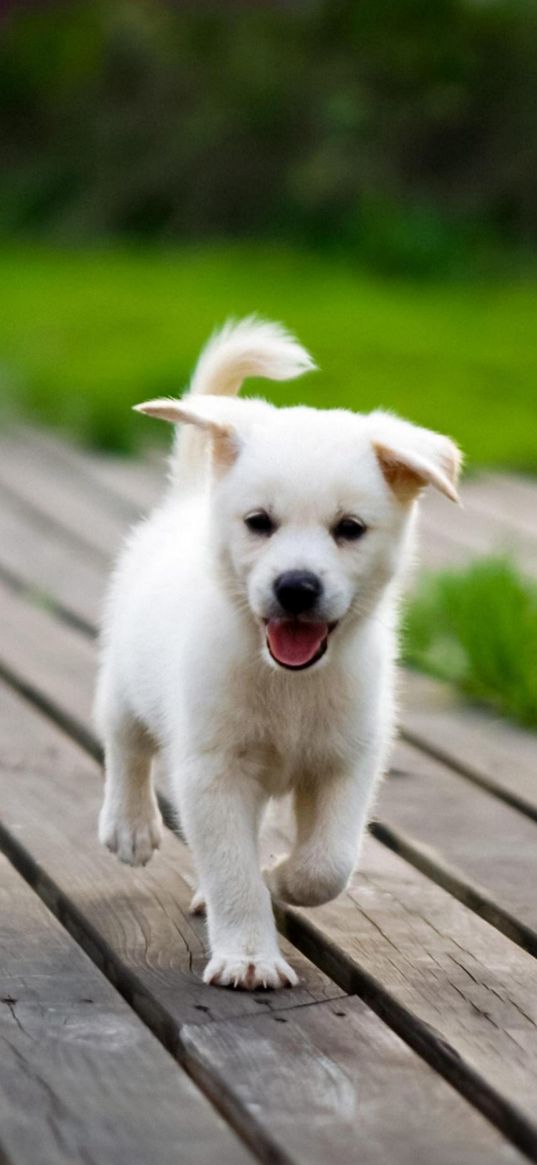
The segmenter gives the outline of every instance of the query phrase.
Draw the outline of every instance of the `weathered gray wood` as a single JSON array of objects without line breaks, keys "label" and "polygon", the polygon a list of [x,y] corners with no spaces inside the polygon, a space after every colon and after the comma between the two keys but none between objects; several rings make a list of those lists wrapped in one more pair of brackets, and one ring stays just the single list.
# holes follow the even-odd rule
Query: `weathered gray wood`
[{"label": "weathered gray wood", "polygon": [[106,563],[118,550],[118,513],[103,505],[103,499],[92,492],[90,483],[78,476],[69,466],[36,448],[29,448],[24,438],[3,431],[0,435],[0,484],[4,491],[21,499],[31,514],[46,521],[51,518],[66,531],[70,532],[76,546],[83,550],[94,548],[96,555]]},{"label": "weathered gray wood", "polygon": [[[186,917],[189,894],[185,884],[192,878],[186,848],[172,838],[167,838],[162,851],[146,871],[133,873],[121,867],[111,858],[94,850],[93,837],[87,838],[88,831],[92,831],[91,821],[97,816],[98,795],[96,791],[89,819],[84,818],[74,838],[84,881],[84,868],[100,902],[99,894],[108,894],[120,900],[124,927],[130,936],[135,936],[140,925],[140,894],[144,891],[143,903],[147,902],[148,894],[152,918],[151,928],[143,924],[143,935],[139,937],[139,945],[130,937],[129,944],[130,959],[135,959],[136,974],[144,978],[152,993],[156,992],[154,963],[160,958],[159,951],[166,948],[170,940],[170,930],[187,938],[188,963],[186,968],[187,982],[185,990],[181,989],[181,1014],[184,1020],[189,1021],[200,999],[196,992],[201,991],[201,1006],[211,1006],[211,1012],[200,1015],[204,1019],[215,1016],[214,1008],[226,994],[216,990],[215,1004],[208,1004],[203,993],[210,990],[190,982],[189,965],[200,966],[202,949],[194,946],[193,932],[199,935],[199,923]],[[385,918],[380,909],[374,924],[367,923],[373,936],[377,928],[387,935],[388,952],[393,943],[395,953],[399,943],[403,941],[403,966],[407,965],[415,942],[415,993],[412,1002],[412,1012],[420,1016],[425,1004],[425,1016],[428,1023],[427,1005],[432,993],[440,998],[440,991],[443,990],[446,1006],[437,1017],[437,1029],[449,1043],[454,1036],[454,1047],[458,1049],[456,1031],[446,1028],[454,998],[462,1012],[461,1023],[468,1033],[469,1047],[475,1049],[472,1070],[483,1074],[484,1089],[490,1103],[489,1090],[492,1085],[496,1088],[497,1074],[490,1084],[487,1073],[491,1056],[488,1036],[489,1022],[485,1008],[476,1010],[473,998],[442,984],[435,961],[433,983],[430,976],[431,959],[427,959],[425,967],[419,941],[415,941],[413,920],[404,910],[398,918],[390,908]],[[445,936],[445,945],[449,951],[460,950],[461,979],[471,982],[475,976],[474,963],[483,948],[483,940],[478,943],[477,955],[473,950],[469,920],[473,916],[447,895],[444,895],[446,911],[451,911],[448,932]],[[489,931],[488,945],[490,949],[490,957],[495,959],[494,966],[510,965],[520,982],[526,982],[526,977],[534,967],[532,960],[507,941],[504,937],[492,931],[478,919],[474,919],[474,924]],[[34,782],[24,793],[24,804],[31,822],[51,816],[50,791],[43,780]],[[496,1049],[495,1072],[506,1062],[508,1082],[512,1073],[512,1083],[508,1089],[509,1098],[507,1108],[518,1098],[519,1088],[516,1056],[511,1070],[512,1049],[509,1043],[505,1048],[501,1039]],[[61,838],[65,823],[63,819],[56,827],[50,820],[47,826],[51,849],[55,880],[58,880],[58,863],[61,859]],[[69,786],[72,782],[71,768],[66,775],[56,759],[54,766],[54,795],[59,797],[60,806],[67,802]],[[396,971],[394,983],[392,978],[395,956],[391,955],[384,963],[377,961],[373,971],[390,993],[400,978],[400,972]],[[416,895],[419,909],[419,895],[425,887],[442,898],[443,892],[407,866],[407,877],[417,883]],[[324,965],[330,967],[330,955],[325,954],[331,943],[330,935],[307,952]],[[72,697],[75,689],[65,690],[63,683],[59,683],[57,690],[63,700],[66,713],[73,718],[77,713],[76,699]],[[172,895],[164,892],[161,881],[153,882],[161,878],[163,865],[176,879]],[[439,1056],[444,1071],[448,1070],[451,1062],[449,1056],[447,1066],[442,1060],[442,1050],[438,1050],[436,1037],[431,1037],[426,1043],[432,1056]],[[112,925],[111,934],[109,921],[100,920],[99,925],[108,943],[118,942]],[[514,1118],[498,1106],[495,1099],[494,1115],[508,1127]],[[73,834],[77,822],[71,822],[72,813],[79,814],[79,806],[61,810],[64,819],[68,812],[69,833]],[[465,1083],[471,1095],[481,1102],[480,1088],[469,1078]],[[356,919],[348,914],[348,908],[345,904],[345,923],[351,936],[356,928]],[[18,666],[25,674],[31,674],[31,657],[24,661],[18,653]],[[77,637],[67,633],[70,639],[65,638],[64,647],[70,654],[76,649]],[[535,1137],[535,1132],[527,1133],[528,1112],[523,1110],[519,1116],[525,1136]],[[14,606],[24,607],[21,601],[12,599],[11,612],[9,621],[16,630]],[[69,887],[78,885],[67,865],[64,875]],[[388,863],[394,860],[389,852],[372,842]],[[148,932],[156,935],[155,946],[150,946],[148,956],[147,937]],[[378,901],[382,902],[385,890],[382,884],[378,889]],[[33,755],[38,758],[45,750],[41,747],[33,749]],[[38,612],[40,622],[51,621],[48,615]],[[533,1033],[532,1020],[528,1019],[528,1041]],[[412,1035],[412,1020],[407,1018],[408,1029],[405,1034]],[[87,778],[79,778],[78,783],[88,789]],[[490,1010],[490,997],[487,1001],[487,988],[483,993],[483,1005],[486,1001]],[[59,639],[64,639],[64,628],[56,629]],[[49,690],[54,690],[54,676],[49,678]],[[405,997],[394,1006],[406,1008]],[[85,656],[79,657],[81,670],[87,661]],[[445,965],[450,965],[450,956],[448,952],[444,956]],[[242,1014],[235,1002],[233,1015]],[[518,1019],[513,1005],[511,1020]],[[160,904],[156,915],[154,897]],[[90,910],[90,904],[85,901],[85,911]],[[438,938],[442,950],[442,932]],[[99,876],[104,889],[99,890]],[[104,862],[102,876],[98,872]],[[151,965],[149,970],[146,964],[148,957]],[[127,924],[134,911],[134,918]],[[15,805],[14,813],[20,812]],[[31,847],[39,842],[36,838]],[[65,707],[67,696],[70,702]],[[537,1139],[534,1146],[537,1154]],[[183,881],[176,877],[180,873]],[[501,808],[500,802],[493,802]]]},{"label": "weathered gray wood", "polygon": [[[358,874],[354,875],[347,892],[337,900],[315,910],[285,910],[281,919],[284,931],[307,952],[318,951],[319,962],[349,991],[355,990],[372,1002],[417,1048],[421,1039],[418,1021],[445,1040],[476,1075],[472,1087],[479,1088],[479,1078],[535,1126],[535,1097],[537,1089],[537,1009],[535,960],[395,854],[389,852],[373,838],[367,838]],[[285,849],[284,834],[273,826],[268,842],[273,853]]]},{"label": "weathered gray wood", "polygon": [[105,571],[96,563],[94,551],[73,546],[70,535],[66,535],[58,525],[46,526],[40,517],[28,509],[18,499],[3,492],[0,486],[0,572],[31,593],[36,602],[50,603],[51,599],[64,610],[68,617],[77,621],[90,632],[95,624],[101,604],[105,583]]},{"label": "weathered gray wood", "polygon": [[161,496],[167,472],[165,449],[151,449],[151,454],[143,457],[118,456],[89,451],[66,441],[60,436],[49,430],[26,427],[12,431],[32,450],[37,451],[42,458],[53,463],[59,460],[66,467],[89,483],[105,506],[115,508],[119,516],[131,520],[146,512]]},{"label": "weathered gray wood", "polygon": [[[339,998],[305,1007],[286,1005],[285,995],[246,997],[214,988],[199,987],[202,1010],[195,1011],[190,994],[191,1023],[185,1025],[187,984],[178,971],[187,926],[174,905],[179,892],[171,848],[181,845],[172,838],[166,839],[163,853],[146,872],[125,870],[98,850],[90,833],[99,783],[93,762],[9,691],[2,700],[0,740],[3,763],[4,842],[41,893],[79,934],[166,1043],[177,1042],[179,1056],[262,1154],[285,1161],[324,1162],[328,1143],[336,1147],[340,1162],[402,1162],[432,1154],[435,1161],[453,1162],[453,1128],[457,1128],[465,1163],[518,1160],[517,1153],[363,1005]],[[225,1005],[232,1019],[220,1037],[214,1019]],[[78,783],[79,795],[69,801],[69,784]],[[215,1029],[213,1035],[198,1036],[197,1026]],[[278,1010],[267,1012],[269,1000],[276,1000]],[[334,1029],[335,1020],[345,1018],[340,1029]],[[431,1110],[437,1114],[433,1127],[429,1122]],[[358,1135],[367,1129],[366,1146]],[[248,1017],[243,1000],[255,1017]],[[149,885],[159,889],[150,897]],[[263,1011],[270,1024],[258,1018]],[[46,771],[55,777],[46,783]],[[167,866],[166,846],[172,859]]]},{"label": "weathered gray wood", "polygon": [[481,473],[468,483],[466,495],[474,513],[493,514],[496,520],[519,532],[522,536],[537,539],[537,516],[536,483],[534,478],[508,473]]},{"label": "weathered gray wood", "polygon": [[207,1099],[177,1065],[5,858],[0,854],[0,1140],[6,1157],[16,1165],[111,1165],[176,1165],[179,1151],[181,1161],[199,1165],[215,1160],[237,1165],[254,1159]]},{"label": "weathered gray wood", "polygon": [[88,471],[107,495],[118,494],[134,514],[143,514],[149,511],[161,498],[167,477],[167,467],[163,455],[159,464],[155,461],[113,457],[101,455],[88,459]]},{"label": "weathered gray wood", "polygon": [[[461,565],[481,555],[504,554],[516,560],[522,569],[533,576],[537,576],[537,533],[511,521],[502,512],[502,484],[497,480],[496,488],[500,496],[496,505],[489,508],[477,506],[474,501],[475,495],[471,483],[462,485],[461,494],[463,509],[447,505],[444,499],[432,491],[422,500],[421,509],[420,559],[426,567],[437,569],[440,565],[450,568],[455,565]],[[535,487],[533,506],[537,505],[537,487]]]},{"label": "weathered gray wood", "polygon": [[488,788],[530,816],[537,817],[537,739],[536,734],[462,698],[452,686],[440,683],[415,671],[405,670],[400,685],[402,704],[400,717],[405,738],[458,770],[476,783]]},{"label": "weathered gray wood", "polygon": [[76,717],[83,726],[91,721],[93,693],[96,670],[96,655],[95,644],[70,626],[58,623],[44,607],[33,605],[28,599],[14,592],[0,579],[0,624],[2,628],[0,639],[0,670],[7,668],[30,684],[35,691],[56,702],[69,715]]},{"label": "weathered gray wood", "polygon": [[[402,743],[395,748],[394,764],[399,776],[384,782],[376,810],[382,823],[417,841],[427,859],[427,870],[455,892],[455,879],[450,878],[450,873],[469,883],[467,894],[462,887],[464,899],[529,949],[537,955],[537,904],[533,890],[537,874],[537,828],[535,822],[455,773],[451,768],[409,745]],[[478,904],[480,890],[490,903]]]},{"label": "weathered gray wood", "polygon": [[423,1097],[406,1046],[385,1027],[380,1028],[373,1013],[355,998],[338,1004],[299,1009],[282,1016],[260,1016],[256,1021],[198,1027],[184,1033],[186,1048],[204,1055],[230,1075],[240,1074],[240,1096],[246,1107],[255,1112],[259,1101],[258,1078],[271,1082],[262,1101],[267,1120],[278,1129],[291,1156],[298,1152],[312,1165],[326,1165],[326,1161],[371,1165],[380,1159],[386,1165],[441,1165],[469,1165],[482,1160],[488,1163],[486,1147],[465,1124],[459,1126],[455,1107],[446,1107],[445,1095]]},{"label": "weathered gray wood", "polygon": [[437,528],[433,528],[424,521],[419,523],[417,531],[415,568],[410,578],[408,589],[409,593],[418,586],[424,572],[435,572],[450,568],[465,568],[473,556],[473,552],[466,546]]}]

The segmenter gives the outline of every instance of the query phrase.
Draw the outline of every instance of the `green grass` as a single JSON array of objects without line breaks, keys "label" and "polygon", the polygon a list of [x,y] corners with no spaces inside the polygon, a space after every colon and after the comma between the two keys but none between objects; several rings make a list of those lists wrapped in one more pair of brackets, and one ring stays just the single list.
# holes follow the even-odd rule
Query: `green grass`
[{"label": "green grass", "polygon": [[15,411],[60,425],[89,443],[127,450],[159,428],[130,413],[130,405],[152,395],[177,393],[185,385],[198,350],[212,328],[228,316],[254,312],[284,321],[311,349],[323,371],[287,385],[262,385],[262,391],[279,403],[305,402],[319,406],[342,405],[365,410],[381,405],[454,435],[465,450],[470,466],[477,462],[537,470],[535,431],[537,391],[537,283],[443,284],[384,280],[352,270],[346,263],[284,248],[241,243],[165,250],[122,250],[66,251],[11,247],[0,253],[0,393],[5,412]]},{"label": "green grass", "polygon": [[406,662],[440,678],[454,682],[462,691],[530,727],[537,727],[537,585],[524,579],[510,562],[501,558],[480,559],[463,571],[443,572],[425,578],[418,592],[408,604],[405,623],[404,656]]}]

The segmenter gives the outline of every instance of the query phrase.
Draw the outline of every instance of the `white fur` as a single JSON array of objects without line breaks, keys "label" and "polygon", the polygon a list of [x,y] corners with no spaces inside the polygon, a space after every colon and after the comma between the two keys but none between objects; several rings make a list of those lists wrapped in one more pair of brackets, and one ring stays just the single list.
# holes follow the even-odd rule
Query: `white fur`
[{"label": "white fur", "polygon": [[[194,909],[206,901],[211,957],[204,976],[207,982],[252,988],[296,983],[296,975],[280,955],[269,894],[295,904],[318,905],[343,890],[355,865],[377,778],[384,767],[394,725],[393,686],[397,600],[408,557],[417,494],[426,481],[453,497],[458,464],[456,449],[447,439],[386,415],[292,408],[278,410],[263,401],[231,399],[247,374],[286,379],[314,367],[309,355],[279,326],[247,320],[216,335],[200,358],[189,394],[180,401],[155,401],[139,407],[153,415],[185,423],[175,447],[173,476],[168,492],[150,518],[134,529],[117,565],[106,608],[96,714],[106,753],[106,789],[99,830],[101,840],[124,861],[144,864],[160,841],[161,821],[149,773],[153,752],[161,751],[200,879]],[[275,613],[273,582],[281,572],[296,569],[314,571],[323,583],[320,619],[336,624],[325,656],[306,671],[292,672],[280,667],[267,651],[264,621]],[[259,867],[258,830],[267,799],[290,793],[295,797],[296,839],[293,848],[263,877]],[[345,514],[359,516],[369,528],[361,540],[338,545],[333,536],[334,523]],[[271,537],[251,533],[244,524],[246,514],[263,507],[278,524]],[[404,491],[389,473],[394,467],[403,474]]]}]

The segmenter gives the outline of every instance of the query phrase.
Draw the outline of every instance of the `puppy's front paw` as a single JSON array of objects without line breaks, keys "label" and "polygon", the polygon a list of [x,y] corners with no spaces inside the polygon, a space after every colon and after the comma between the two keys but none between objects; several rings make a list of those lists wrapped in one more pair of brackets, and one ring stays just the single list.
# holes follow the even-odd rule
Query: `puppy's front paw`
[{"label": "puppy's front paw", "polygon": [[280,955],[273,957],[256,956],[248,957],[219,956],[214,955],[204,970],[203,979],[207,984],[253,991],[260,988],[273,989],[296,986],[298,982],[298,975]]},{"label": "puppy's front paw", "polygon": [[98,835],[101,843],[112,852],[116,853],[121,862],[134,866],[145,866],[150,859],[154,850],[160,846],[163,833],[161,814],[156,805],[148,804],[144,812],[130,819],[128,815],[110,811],[105,801],[100,815]]}]

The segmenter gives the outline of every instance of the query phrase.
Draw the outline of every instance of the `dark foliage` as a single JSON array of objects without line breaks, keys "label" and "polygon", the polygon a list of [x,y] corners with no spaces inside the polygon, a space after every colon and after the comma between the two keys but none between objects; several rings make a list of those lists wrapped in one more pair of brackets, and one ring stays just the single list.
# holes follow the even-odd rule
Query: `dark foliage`
[{"label": "dark foliage", "polygon": [[182,238],[210,234],[269,234],[341,245],[378,265],[427,271],[479,252],[492,238],[531,247],[537,239],[537,7],[532,0],[341,0],[255,5],[160,3],[156,0],[115,3],[83,2],[16,5],[4,13],[0,46],[1,230],[5,233],[43,233],[65,239],[126,235]]}]

